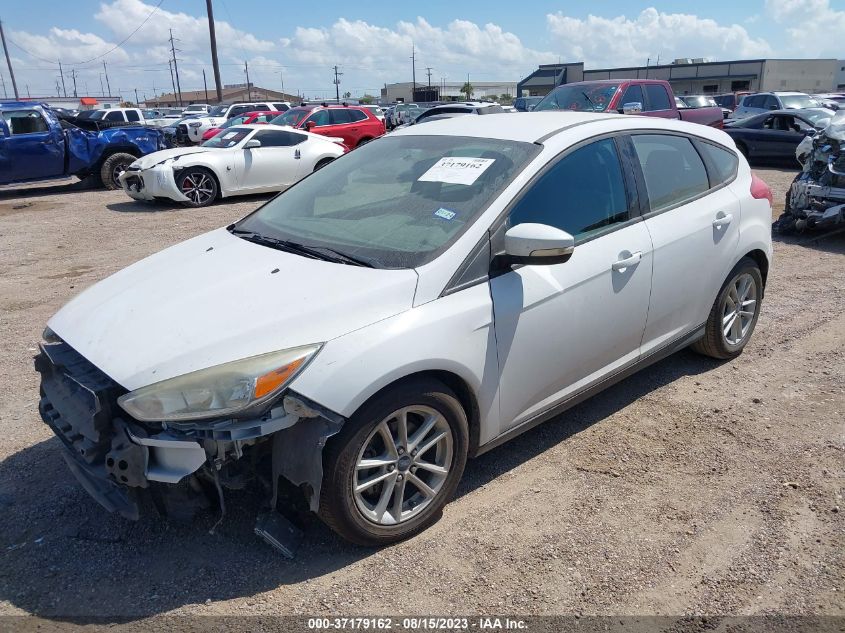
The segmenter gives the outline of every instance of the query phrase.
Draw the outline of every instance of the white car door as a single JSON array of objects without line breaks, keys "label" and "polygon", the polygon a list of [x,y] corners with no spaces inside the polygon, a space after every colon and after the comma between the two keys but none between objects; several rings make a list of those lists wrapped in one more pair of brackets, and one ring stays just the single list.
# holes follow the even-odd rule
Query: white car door
[{"label": "white car door", "polygon": [[285,130],[269,130],[258,131],[246,141],[259,140],[262,146],[253,148],[244,148],[236,158],[236,174],[241,191],[257,192],[282,191],[296,182],[300,176],[301,162],[301,151],[296,146],[306,138],[304,135]]},{"label": "white car door", "polygon": [[649,315],[643,340],[643,354],[688,334],[704,323],[717,294],[733,263],[739,237],[740,201],[725,183],[735,178],[738,162],[736,155],[724,148],[680,135],[648,133],[630,136],[642,173],[641,187],[649,199],[645,222],[654,246],[654,267]]},{"label": "white car door", "polygon": [[632,202],[633,179],[624,177],[615,140],[606,137],[571,151],[535,181],[510,212],[508,225],[532,222],[552,225],[572,233],[576,240],[575,252],[568,262],[552,265],[525,265],[491,278],[490,285],[493,301],[500,376],[500,433],[527,421],[603,377],[637,360],[647,316],[652,272],[652,250],[649,235]]}]

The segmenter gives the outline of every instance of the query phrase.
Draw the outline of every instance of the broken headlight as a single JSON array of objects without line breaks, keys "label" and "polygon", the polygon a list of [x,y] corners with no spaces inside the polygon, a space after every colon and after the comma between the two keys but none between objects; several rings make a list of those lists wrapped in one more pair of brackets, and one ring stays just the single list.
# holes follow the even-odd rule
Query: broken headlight
[{"label": "broken headlight", "polygon": [[172,421],[201,419],[235,414],[264,403],[276,396],[303,368],[319,349],[321,345],[310,345],[251,357],[200,370],[143,387],[120,397],[117,401],[123,409],[137,420],[146,421]]}]

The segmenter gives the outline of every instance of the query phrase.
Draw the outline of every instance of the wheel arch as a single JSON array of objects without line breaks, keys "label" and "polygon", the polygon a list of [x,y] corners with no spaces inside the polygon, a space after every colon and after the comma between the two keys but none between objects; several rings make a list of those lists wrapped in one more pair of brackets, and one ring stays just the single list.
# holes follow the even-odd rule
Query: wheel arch
[{"label": "wheel arch", "polygon": [[764,289],[767,282],[767,277],[769,269],[769,261],[765,252],[760,249],[754,249],[744,254],[743,258],[747,257],[755,261],[760,269],[764,287]]},{"label": "wheel arch", "polygon": [[124,142],[123,144],[107,145],[94,165],[89,168],[91,170],[99,170],[102,166],[106,159],[115,154],[120,153],[127,153],[137,158],[141,157],[142,153],[136,146]]},{"label": "wheel arch", "polygon": [[477,396],[467,381],[458,374],[452,371],[440,369],[426,369],[409,373],[382,386],[368,396],[355,410],[356,412],[360,410],[373,400],[378,397],[402,384],[423,378],[428,378],[441,382],[455,393],[466,415],[469,429],[469,455],[474,456],[479,446],[480,430],[480,411]]},{"label": "wheel arch", "polygon": [[188,165],[181,167],[178,171],[174,171],[174,180],[176,180],[178,174],[187,169],[196,168],[201,168],[209,172],[214,179],[217,186],[217,199],[227,197],[228,194],[223,189],[219,175],[214,167],[210,165],[205,161],[198,161]]}]

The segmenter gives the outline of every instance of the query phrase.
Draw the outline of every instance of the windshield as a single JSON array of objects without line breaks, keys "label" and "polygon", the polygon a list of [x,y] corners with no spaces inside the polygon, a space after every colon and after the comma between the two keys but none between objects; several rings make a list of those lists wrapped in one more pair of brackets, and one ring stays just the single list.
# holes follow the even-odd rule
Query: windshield
[{"label": "windshield", "polygon": [[710,97],[702,96],[683,96],[682,99],[689,107],[697,108],[711,106],[717,106],[715,100]]},{"label": "windshield", "polygon": [[797,109],[813,107],[818,107],[820,103],[808,95],[781,95],[780,98],[784,108],[793,109]]},{"label": "windshield", "polygon": [[588,111],[601,112],[606,110],[618,87],[618,84],[603,83],[584,85],[572,84],[558,86],[537,104],[533,111],[552,110]]},{"label": "windshield", "polygon": [[292,109],[279,116],[274,118],[269,123],[276,125],[285,125],[295,127],[299,125],[309,114],[311,110]]},{"label": "windshield", "polygon": [[384,138],[359,148],[313,173],[237,224],[237,229],[315,247],[325,247],[370,260],[384,268],[412,268],[427,263],[453,243],[540,150],[540,146],[530,143],[455,136],[399,136]]},{"label": "windshield", "polygon": [[232,128],[224,132],[222,132],[201,144],[203,147],[222,148],[231,148],[243,140],[253,130],[249,128]]},{"label": "windshield", "polygon": [[221,129],[227,129],[234,126],[244,124],[248,120],[249,116],[245,115],[234,117],[228,120],[222,124],[218,126]]},{"label": "windshield", "polygon": [[212,108],[209,112],[209,116],[214,117],[219,117],[225,115],[229,107],[228,105],[220,105]]},{"label": "windshield", "polygon": [[824,121],[830,119],[834,116],[835,112],[831,110],[820,109],[816,110],[808,109],[800,113],[805,119],[810,121],[813,125],[817,127]]}]

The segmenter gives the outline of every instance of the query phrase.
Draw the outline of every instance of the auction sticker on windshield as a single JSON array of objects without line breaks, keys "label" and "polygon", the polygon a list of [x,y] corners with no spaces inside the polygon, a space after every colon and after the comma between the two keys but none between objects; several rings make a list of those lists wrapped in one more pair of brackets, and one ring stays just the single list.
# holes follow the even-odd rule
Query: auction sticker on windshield
[{"label": "auction sticker on windshield", "polygon": [[441,159],[419,177],[418,181],[429,182],[437,182],[466,185],[471,185],[494,163],[496,159],[468,157],[446,157]]}]

